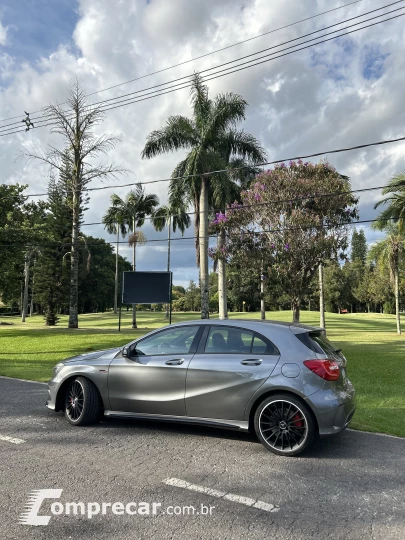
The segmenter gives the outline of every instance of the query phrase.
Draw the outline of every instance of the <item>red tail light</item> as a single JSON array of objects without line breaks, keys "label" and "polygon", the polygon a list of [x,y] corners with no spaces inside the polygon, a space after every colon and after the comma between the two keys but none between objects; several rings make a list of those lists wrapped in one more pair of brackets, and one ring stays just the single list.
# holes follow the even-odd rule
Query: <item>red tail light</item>
[{"label": "red tail light", "polygon": [[318,376],[326,380],[331,381],[335,381],[339,379],[340,373],[339,369],[339,365],[336,361],[328,360],[315,359],[313,360],[308,360],[303,362],[305,366]]}]

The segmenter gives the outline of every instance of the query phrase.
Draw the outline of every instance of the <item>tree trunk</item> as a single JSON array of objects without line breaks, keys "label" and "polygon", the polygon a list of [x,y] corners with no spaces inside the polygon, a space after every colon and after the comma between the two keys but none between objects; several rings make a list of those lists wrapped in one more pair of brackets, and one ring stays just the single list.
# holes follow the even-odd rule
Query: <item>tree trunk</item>
[{"label": "tree trunk", "polygon": [[397,266],[394,272],[394,273],[394,275],[395,301],[396,313],[397,335],[401,335],[400,315],[399,296],[399,271]]},{"label": "tree trunk", "polygon": [[119,251],[119,225],[117,222],[117,235],[116,254],[116,258],[115,279],[114,300],[114,313],[117,314],[118,310],[118,287],[119,277],[118,273]]},{"label": "tree trunk", "polygon": [[323,269],[323,265],[322,262],[319,266],[319,282],[320,304],[320,327],[325,329],[326,328],[325,319],[325,311],[324,290],[324,282]]},{"label": "tree trunk", "polygon": [[[218,288],[219,310],[219,319],[223,320],[228,318],[227,301],[227,295],[226,272],[226,259],[220,256],[218,260]],[[219,234],[218,240],[218,244],[219,252],[225,247],[225,232],[223,229]]]},{"label": "tree trunk", "polygon": [[29,277],[29,273],[31,254],[27,252],[25,256],[24,267],[24,286],[23,291],[22,306],[21,321],[25,323],[26,319],[28,306],[28,299]]},{"label": "tree trunk", "polygon": [[202,176],[200,200],[200,221],[199,234],[200,256],[200,276],[201,298],[201,319],[209,319],[209,286],[208,263],[208,178]]},{"label": "tree trunk", "polygon": [[[168,223],[168,249],[167,266],[167,270],[169,273],[170,269],[170,260],[171,240],[171,216],[169,216]],[[170,305],[168,302],[166,305],[166,309],[165,318],[169,318],[169,313]]]},{"label": "tree trunk", "polygon": [[78,328],[78,284],[79,262],[78,239],[79,241],[79,225],[80,203],[80,195],[78,192],[78,183],[77,181],[73,187],[72,204],[72,231],[71,254],[71,266],[70,289],[69,316],[68,328]]},{"label": "tree trunk", "polygon": [[264,269],[262,264],[261,272],[260,283],[260,306],[261,316],[261,320],[265,320],[266,317],[265,312],[264,290],[264,273],[263,275]]},{"label": "tree trunk", "polygon": [[[133,218],[133,238],[134,242],[132,247],[133,249],[133,263],[132,268],[133,266],[133,271],[136,271],[136,238],[135,233],[136,235],[135,226],[135,215]],[[132,327],[133,329],[137,328],[136,311],[136,304],[132,305],[133,310],[132,323]]]},{"label": "tree trunk", "polygon": [[293,324],[294,323],[299,323],[300,321],[300,302],[298,299],[294,299],[292,302]]}]

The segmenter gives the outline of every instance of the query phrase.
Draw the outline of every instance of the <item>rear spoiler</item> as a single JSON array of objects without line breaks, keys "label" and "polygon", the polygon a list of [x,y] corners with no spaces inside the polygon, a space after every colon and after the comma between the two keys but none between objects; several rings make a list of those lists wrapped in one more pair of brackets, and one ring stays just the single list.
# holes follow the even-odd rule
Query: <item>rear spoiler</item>
[{"label": "rear spoiler", "polygon": [[289,327],[292,333],[294,334],[309,333],[317,335],[321,335],[325,333],[325,329],[324,329],[320,327],[315,327],[307,325],[299,324],[294,324]]}]

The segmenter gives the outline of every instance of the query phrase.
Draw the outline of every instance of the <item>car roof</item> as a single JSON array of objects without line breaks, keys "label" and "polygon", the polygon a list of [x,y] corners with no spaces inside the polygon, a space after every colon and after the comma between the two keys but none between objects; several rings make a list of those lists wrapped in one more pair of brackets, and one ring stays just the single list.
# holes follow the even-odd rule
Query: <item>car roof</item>
[{"label": "car roof", "polygon": [[198,319],[180,322],[171,326],[193,325],[191,324],[214,325],[237,326],[243,326],[243,324],[256,325],[258,324],[262,325],[271,325],[280,327],[290,328],[294,333],[309,332],[307,331],[323,332],[322,328],[299,323],[271,320],[252,319],[237,318],[233,319],[228,319],[224,320],[214,319]]}]

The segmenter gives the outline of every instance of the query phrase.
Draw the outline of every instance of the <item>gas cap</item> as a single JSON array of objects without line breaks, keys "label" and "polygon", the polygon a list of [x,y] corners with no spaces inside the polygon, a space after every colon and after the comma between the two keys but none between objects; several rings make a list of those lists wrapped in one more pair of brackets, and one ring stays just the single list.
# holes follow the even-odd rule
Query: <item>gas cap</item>
[{"label": "gas cap", "polygon": [[293,378],[297,377],[300,373],[300,366],[294,363],[287,363],[282,366],[281,371],[284,376],[289,378]]}]

